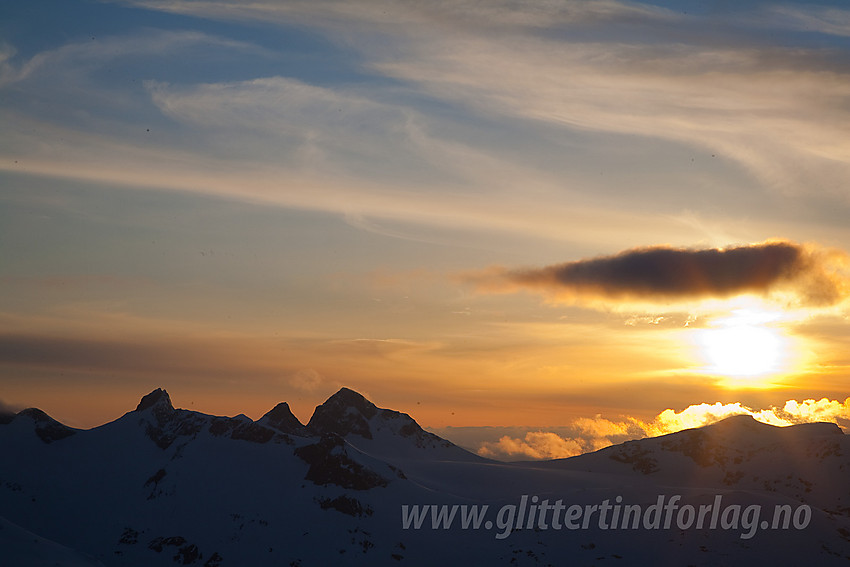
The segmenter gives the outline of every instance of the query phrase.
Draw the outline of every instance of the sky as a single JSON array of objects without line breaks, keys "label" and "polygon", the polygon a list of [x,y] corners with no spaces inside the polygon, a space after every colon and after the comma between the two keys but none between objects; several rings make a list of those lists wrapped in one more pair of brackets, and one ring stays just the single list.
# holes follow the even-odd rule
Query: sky
[{"label": "sky", "polygon": [[498,458],[554,458],[745,413],[777,425],[824,419],[850,428],[850,187],[850,11],[844,2],[678,1],[337,1],[235,2],[231,0],[9,0],[0,11],[0,408],[38,407],[71,426],[89,428],[117,418],[155,387],[167,388],[176,406],[214,414],[259,417],[283,400],[306,423],[315,407],[344,385],[479,453]]}]

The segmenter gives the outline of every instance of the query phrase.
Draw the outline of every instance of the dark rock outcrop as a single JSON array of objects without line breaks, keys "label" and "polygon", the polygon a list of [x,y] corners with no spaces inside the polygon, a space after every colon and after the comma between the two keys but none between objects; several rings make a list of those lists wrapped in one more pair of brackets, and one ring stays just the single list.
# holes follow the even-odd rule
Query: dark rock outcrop
[{"label": "dark rock outcrop", "polygon": [[318,443],[296,448],[295,454],[310,465],[305,478],[318,485],[336,485],[347,489],[362,490],[386,486],[390,481],[356,461],[348,455],[345,442],[339,435],[330,434],[322,437]]},{"label": "dark rock outcrop", "polygon": [[28,408],[18,413],[14,418],[28,417],[33,421],[35,433],[43,442],[48,444],[68,437],[75,434],[77,430],[64,425],[51,417],[41,410],[34,408]]}]

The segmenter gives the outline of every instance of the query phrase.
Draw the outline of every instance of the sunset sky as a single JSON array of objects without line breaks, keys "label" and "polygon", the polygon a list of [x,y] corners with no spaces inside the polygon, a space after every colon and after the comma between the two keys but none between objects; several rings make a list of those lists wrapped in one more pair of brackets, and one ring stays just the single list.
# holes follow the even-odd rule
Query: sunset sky
[{"label": "sunset sky", "polygon": [[156,386],[168,389],[175,406],[221,415],[244,413],[256,419],[282,400],[306,423],[314,407],[344,385],[362,393],[378,405],[407,412],[424,426],[485,454],[502,458],[565,456],[624,439],[690,427],[733,413],[749,413],[776,425],[819,419],[850,427],[850,14],[846,2],[688,1],[446,1],[8,0],[0,12],[0,408],[38,407],[71,426],[89,428],[119,417]]}]

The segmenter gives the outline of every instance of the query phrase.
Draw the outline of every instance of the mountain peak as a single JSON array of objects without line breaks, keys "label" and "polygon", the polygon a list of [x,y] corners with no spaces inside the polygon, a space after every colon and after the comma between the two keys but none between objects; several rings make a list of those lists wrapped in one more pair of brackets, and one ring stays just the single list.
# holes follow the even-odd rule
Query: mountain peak
[{"label": "mountain peak", "polygon": [[378,413],[378,408],[371,402],[356,391],[343,387],[322,404],[316,408],[307,426],[313,433],[321,434],[334,433],[343,436],[353,433],[370,440],[372,436],[368,421]]},{"label": "mountain peak", "polygon": [[757,421],[752,415],[748,414],[736,414],[738,415],[733,415],[720,420],[721,422],[738,423],[763,423]]},{"label": "mountain peak", "polygon": [[353,434],[362,438],[352,440],[353,444],[362,449],[365,443],[369,453],[375,456],[383,453],[395,455],[405,454],[409,458],[418,458],[419,449],[458,449],[466,459],[467,452],[457,448],[452,443],[424,430],[407,414],[392,410],[378,407],[356,391],[346,388],[342,388],[323,404],[317,407],[307,426],[307,432],[312,435],[335,435],[350,441],[349,436]]},{"label": "mountain peak", "polygon": [[720,435],[740,441],[744,436],[753,435],[769,438],[801,438],[837,435],[844,435],[837,424],[829,422],[820,422],[800,423],[787,426],[776,426],[759,421],[749,414],[742,414],[728,417],[702,428],[706,434],[715,435]]},{"label": "mountain peak", "polygon": [[293,414],[287,402],[281,402],[263,416],[257,423],[264,426],[269,427],[281,432],[286,433],[301,434],[305,427]]},{"label": "mountain peak", "polygon": [[329,403],[341,406],[349,407],[353,407],[365,414],[369,414],[374,415],[377,411],[377,407],[360,393],[346,387],[342,387],[324,403]]},{"label": "mountain peak", "polygon": [[28,408],[19,412],[13,419],[21,417],[29,418],[33,423],[35,432],[42,441],[48,444],[54,441],[60,440],[75,434],[76,430],[67,426],[56,420],[40,409],[34,408]]},{"label": "mountain peak", "polygon": [[152,407],[169,412],[173,412],[174,409],[167,391],[161,388],[157,388],[157,389],[144,396],[139,403],[135,411],[140,412]]},{"label": "mountain peak", "polygon": [[713,430],[746,430],[769,429],[774,426],[756,420],[752,415],[746,414],[740,414],[727,417],[703,427]]}]

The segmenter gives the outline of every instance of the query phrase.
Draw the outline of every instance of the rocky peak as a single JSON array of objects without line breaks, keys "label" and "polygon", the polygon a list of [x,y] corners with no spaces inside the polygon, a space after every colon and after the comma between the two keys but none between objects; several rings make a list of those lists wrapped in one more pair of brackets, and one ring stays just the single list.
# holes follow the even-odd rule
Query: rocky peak
[{"label": "rocky peak", "polygon": [[157,388],[157,389],[144,396],[139,403],[135,411],[140,412],[149,408],[153,408],[170,413],[174,412],[174,409],[167,391],[161,388]]},{"label": "rocky peak", "polygon": [[339,391],[329,398],[321,407],[339,410],[345,410],[349,408],[353,408],[370,420],[378,412],[378,408],[371,402],[359,393],[343,386]]},{"label": "rocky peak", "polygon": [[175,410],[168,394],[164,389],[158,388],[142,398],[135,411],[139,416],[139,421],[145,425],[146,434],[162,449],[167,449],[179,436],[195,436],[207,419],[201,415],[183,410]]},{"label": "rocky peak", "polygon": [[368,421],[374,417],[379,411],[376,406],[360,394],[347,388],[343,387],[325,402],[316,408],[307,426],[310,433],[320,435],[333,433],[344,437],[349,434],[356,434],[368,439],[372,439],[372,435]]},{"label": "rocky peak", "polygon": [[[365,439],[371,440],[375,439],[402,438],[417,448],[454,447],[451,443],[431,433],[425,431],[407,414],[392,410],[379,408],[360,394],[347,388],[343,388],[316,409],[307,426],[307,433],[311,435],[336,435],[346,439],[351,434],[355,434]],[[352,441],[356,446],[358,441]]]},{"label": "rocky peak", "polygon": [[301,434],[306,427],[293,415],[287,402],[282,402],[277,404],[274,408],[264,415],[257,423],[260,425],[271,428],[284,433]]}]

